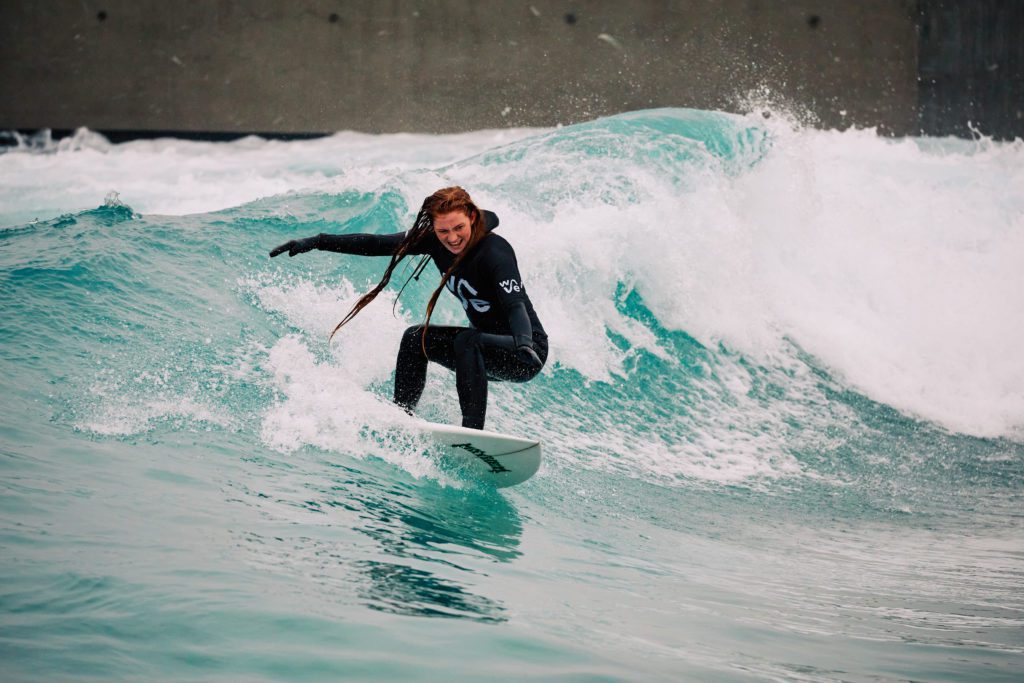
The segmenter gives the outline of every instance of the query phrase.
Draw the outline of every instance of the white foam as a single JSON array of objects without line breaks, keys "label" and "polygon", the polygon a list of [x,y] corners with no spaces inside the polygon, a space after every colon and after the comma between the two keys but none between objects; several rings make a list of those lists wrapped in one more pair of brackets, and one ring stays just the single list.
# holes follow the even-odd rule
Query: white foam
[{"label": "white foam", "polygon": [[[1024,144],[950,145],[955,151],[925,150],[913,140],[890,141],[867,131],[827,132],[803,131],[782,136],[767,161],[735,183],[733,205],[742,208],[736,220],[750,237],[751,259],[757,263],[752,279],[765,294],[756,304],[771,312],[766,322],[826,363],[841,378],[871,398],[954,430],[981,436],[1013,435],[1024,428],[1024,289]],[[737,303],[756,323],[747,329],[722,325],[717,334],[743,349],[763,314]]]},{"label": "white foam", "polygon": [[153,428],[155,422],[163,420],[183,420],[208,430],[212,427],[227,429],[234,427],[234,420],[225,411],[209,405],[199,398],[192,396],[149,398],[128,395],[112,396],[103,391],[97,392],[92,392],[101,396],[101,403],[89,410],[89,416],[77,424],[78,428],[106,436],[130,436],[144,433]]},{"label": "white foam", "polygon": [[[781,364],[794,356],[787,338],[819,359],[837,378],[873,399],[955,431],[984,437],[1024,435],[1024,262],[1024,143],[882,139],[873,130],[815,131],[780,122],[774,125],[769,154],[749,171],[735,175],[711,167],[675,170],[689,175],[689,187],[626,164],[601,172],[584,163],[573,170],[557,149],[530,162],[584,175],[591,188],[551,206],[547,201],[553,188],[540,184],[530,197],[492,185],[482,194],[503,217],[503,233],[515,243],[528,287],[553,339],[552,358],[596,380],[607,381],[622,372],[623,355],[605,336],[606,329],[625,335],[635,347],[659,353],[657,343],[614,309],[616,283],[635,286],[663,326],[687,332],[714,349],[720,342],[762,363]],[[486,166],[466,165],[466,186],[494,182]],[[606,197],[613,180],[621,186],[617,201]],[[499,169],[500,177],[515,177],[508,169]]]},{"label": "white foam", "polygon": [[[528,144],[528,154],[469,156],[519,138],[529,131],[441,136],[367,136],[343,134],[322,140],[288,143],[248,140],[226,145],[161,140],[105,147],[91,143],[49,154],[0,154],[0,202],[7,217],[42,206],[55,212],[97,206],[112,188],[137,212],[178,213],[214,210],[297,189],[377,191],[383,184],[403,194],[411,207],[439,185],[459,183],[502,218],[501,233],[515,245],[527,289],[552,339],[548,376],[556,366],[577,371],[589,382],[616,383],[629,375],[631,358],[646,351],[671,364],[673,357],[649,328],[619,311],[617,297],[635,288],[663,327],[687,332],[713,351],[720,344],[764,365],[787,390],[786,400],[765,404],[749,397],[750,373],[730,354],[716,354],[698,403],[676,410],[667,427],[692,439],[658,442],[624,426],[620,414],[582,415],[537,424],[538,435],[556,445],[572,434],[575,446],[551,452],[596,467],[632,474],[731,482],[800,472],[791,450],[819,443],[829,422],[853,419],[820,391],[817,380],[797,358],[799,348],[811,353],[841,381],[877,401],[955,431],[982,436],[1024,437],[1024,165],[1024,143],[884,139],[869,131],[824,132],[804,129],[773,117],[768,155],[747,172],[727,172],[697,144],[683,145],[696,161],[657,155],[657,139],[635,154],[622,153],[629,143],[604,133],[588,158],[579,146],[557,144],[558,134],[546,133]],[[404,416],[386,401],[399,335],[420,312],[392,318],[387,294],[365,310],[327,348],[326,336],[359,294],[348,282],[332,287],[274,276],[245,284],[265,310],[282,317],[294,331],[274,344],[264,361],[281,396],[261,419],[264,442],[284,451],[306,445],[391,458],[414,473],[428,462],[365,431],[366,425],[399,425]],[[444,372],[433,374],[421,406],[453,417],[454,384]],[[134,415],[112,414],[93,427],[131,434],[170,408],[157,406]],[[533,387],[497,386],[491,397],[507,400],[504,414],[526,418],[515,398]],[[194,419],[217,421],[193,405]],[[803,423],[806,434],[794,434],[789,422]],[[601,157],[601,143],[617,154]],[[764,125],[759,115],[742,125]]]},{"label": "white foam", "polygon": [[77,136],[47,146],[42,150],[13,150],[0,155],[0,225],[12,225],[102,206],[104,197],[112,190],[119,192],[123,201],[139,213],[177,215],[215,211],[300,189],[311,191],[336,188],[370,191],[396,174],[425,166],[435,167],[534,133],[527,129],[509,129],[440,136],[404,134],[378,135],[344,132],[316,140],[286,142],[249,137],[225,144],[172,139],[142,140],[113,145],[95,133],[82,130]]},{"label": "white foam", "polygon": [[287,452],[306,446],[356,457],[376,456],[395,464],[417,477],[429,477],[451,486],[459,484],[439,470],[435,461],[423,456],[428,444],[417,436],[417,422],[390,402],[390,378],[401,334],[408,325],[399,306],[397,318],[392,315],[393,292],[384,293],[339,332],[330,347],[326,346],[329,332],[361,295],[347,280],[332,288],[296,278],[281,285],[272,279],[242,281],[242,285],[253,291],[264,310],[281,314],[299,331],[282,337],[269,349],[265,365],[280,396],[265,412],[261,421],[261,439],[270,447]]}]

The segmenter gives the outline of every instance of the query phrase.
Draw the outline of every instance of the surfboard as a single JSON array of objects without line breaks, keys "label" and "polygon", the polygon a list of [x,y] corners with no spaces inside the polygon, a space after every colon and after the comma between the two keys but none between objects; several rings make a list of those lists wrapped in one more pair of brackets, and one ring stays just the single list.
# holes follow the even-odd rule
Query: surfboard
[{"label": "surfboard", "polygon": [[539,468],[541,460],[541,445],[539,441],[482,430],[425,422],[423,428],[424,433],[435,443],[443,446],[451,459],[476,475],[500,488],[517,485],[529,479]]}]

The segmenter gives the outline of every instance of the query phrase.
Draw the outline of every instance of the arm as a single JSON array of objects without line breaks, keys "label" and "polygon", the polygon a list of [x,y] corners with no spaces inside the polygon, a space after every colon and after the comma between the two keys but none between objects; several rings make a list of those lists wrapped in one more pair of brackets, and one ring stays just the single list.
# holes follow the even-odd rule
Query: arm
[{"label": "arm", "polygon": [[[348,234],[338,235],[322,233],[311,237],[289,241],[273,249],[270,253],[270,257],[275,257],[287,251],[290,257],[316,249],[326,251],[364,256],[386,256],[391,255],[405,237],[406,233],[397,233],[386,235],[364,234]],[[410,253],[417,253],[414,248]]]},{"label": "arm", "polygon": [[337,235],[321,233],[318,237],[317,249],[327,251],[364,256],[390,256],[405,237],[407,233],[395,233],[387,235],[363,234],[353,234]]},{"label": "arm", "polygon": [[516,354],[523,363],[540,369],[543,364],[536,352],[533,340],[533,330],[526,304],[528,300],[514,253],[510,245],[504,243],[501,249],[497,250],[495,262],[491,272],[497,285],[498,299],[508,318],[508,323],[515,344]]},{"label": "arm", "polygon": [[532,325],[525,304],[522,300],[516,300],[507,307],[506,311],[508,316],[509,326],[517,346],[529,346],[532,350],[533,344]]}]

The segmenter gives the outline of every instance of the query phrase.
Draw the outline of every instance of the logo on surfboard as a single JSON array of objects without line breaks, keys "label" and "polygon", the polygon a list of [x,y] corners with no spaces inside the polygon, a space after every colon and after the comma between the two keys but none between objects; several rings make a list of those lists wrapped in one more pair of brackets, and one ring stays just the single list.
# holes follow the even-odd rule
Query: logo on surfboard
[{"label": "logo on surfboard", "polygon": [[497,461],[497,459],[469,443],[452,444],[452,448],[461,448],[474,455],[487,464],[491,469],[491,473],[511,472]]}]

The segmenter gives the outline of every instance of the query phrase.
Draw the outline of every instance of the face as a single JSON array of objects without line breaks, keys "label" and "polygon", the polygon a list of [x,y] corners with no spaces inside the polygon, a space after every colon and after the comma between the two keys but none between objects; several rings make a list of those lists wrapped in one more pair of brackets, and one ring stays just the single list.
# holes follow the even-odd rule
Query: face
[{"label": "face", "polygon": [[433,221],[434,232],[440,242],[453,254],[458,254],[464,250],[470,239],[472,229],[470,217],[465,212],[456,211],[449,213],[441,214],[434,216]]}]

